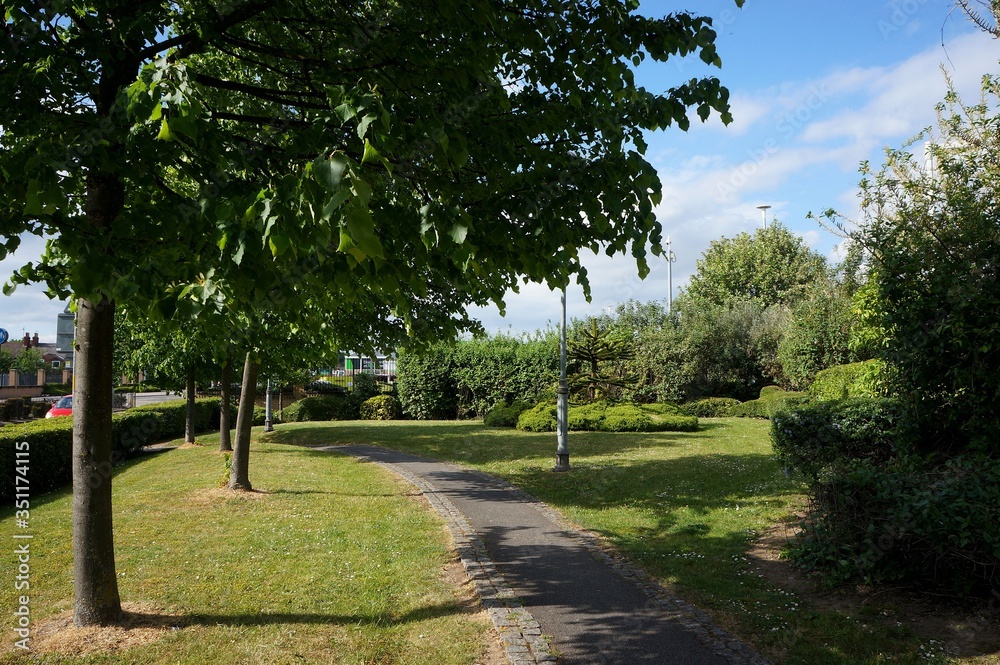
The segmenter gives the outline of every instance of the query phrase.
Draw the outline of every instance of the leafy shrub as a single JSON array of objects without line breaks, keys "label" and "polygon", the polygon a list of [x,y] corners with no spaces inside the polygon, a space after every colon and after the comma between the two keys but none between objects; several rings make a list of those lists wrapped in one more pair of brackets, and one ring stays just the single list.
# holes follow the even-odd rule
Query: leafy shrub
[{"label": "leafy shrub", "polygon": [[494,408],[487,413],[484,418],[484,424],[493,427],[516,427],[519,417],[523,412],[532,406],[526,402],[517,400],[510,404],[503,404]]},{"label": "leafy shrub", "polygon": [[875,397],[882,393],[879,383],[879,375],[882,363],[876,359],[867,361],[836,366],[818,372],[808,390],[810,397],[819,400],[835,400],[853,398]]},{"label": "leafy shrub", "polygon": [[360,411],[360,415],[363,420],[392,420],[399,419],[402,413],[402,409],[398,399],[390,395],[378,395],[368,399],[361,404]]},{"label": "leafy shrub", "polygon": [[569,407],[567,415],[567,428],[572,431],[597,431],[602,429],[601,424],[604,419],[608,406],[606,402],[599,401],[592,403]]},{"label": "leafy shrub", "polygon": [[541,403],[532,408],[524,411],[518,416],[517,429],[525,431],[540,432],[550,432],[556,430],[557,422],[557,411],[556,406],[548,403]]},{"label": "leafy shrub", "polygon": [[418,420],[439,419],[452,419],[457,417],[458,409],[457,390],[452,372],[453,366],[453,351],[451,346],[444,344],[438,344],[420,353],[400,352],[397,361],[397,390],[405,413]]},{"label": "leafy shrub", "polygon": [[810,400],[807,395],[801,392],[785,391],[776,387],[766,387],[761,390],[761,395],[759,399],[745,402],[732,406],[729,411],[729,415],[733,417],[743,417],[769,419],[776,414],[806,403]]},{"label": "leafy shrub", "polygon": [[72,382],[69,382],[61,384],[44,384],[42,395],[45,396],[60,396],[67,395],[72,393]]},{"label": "leafy shrub", "polygon": [[857,581],[886,584],[901,581],[949,588],[954,594],[987,596],[1000,571],[1000,461],[980,455],[955,457],[944,464],[926,465],[908,456],[891,461],[884,469],[868,461],[855,462],[838,475],[812,486],[813,504],[811,517],[791,554],[806,569],[823,571],[833,583]]},{"label": "leafy shrub", "polygon": [[772,419],[771,434],[775,451],[782,464],[814,480],[844,471],[845,467],[859,461],[866,461],[881,466],[897,454],[897,442],[905,440],[908,431],[901,406],[896,401],[883,398],[864,398],[844,401],[813,402],[788,411],[776,413]]},{"label": "leafy shrub", "polygon": [[337,420],[347,420],[352,419],[351,406],[346,398],[335,396],[310,396],[299,400],[283,410],[284,422],[326,421]]},{"label": "leafy shrub", "polygon": [[733,398],[723,397],[709,397],[684,404],[682,408],[684,412],[699,418],[704,418],[725,417],[730,415],[733,408],[740,404],[739,400]]}]

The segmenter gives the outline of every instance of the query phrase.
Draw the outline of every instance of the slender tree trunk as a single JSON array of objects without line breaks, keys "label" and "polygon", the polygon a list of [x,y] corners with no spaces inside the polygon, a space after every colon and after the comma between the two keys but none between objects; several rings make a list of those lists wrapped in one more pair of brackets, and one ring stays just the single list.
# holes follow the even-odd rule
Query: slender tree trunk
[{"label": "slender tree trunk", "polygon": [[246,357],[243,375],[242,389],[237,419],[236,436],[230,472],[229,489],[252,490],[248,475],[250,440],[259,364],[253,361],[250,352]]},{"label": "slender tree trunk", "polygon": [[222,370],[221,402],[220,423],[220,452],[229,452],[233,450],[231,441],[230,420],[231,389],[232,377],[232,364],[231,351],[227,349],[226,357]]},{"label": "slender tree trunk", "polygon": [[120,619],[121,611],[114,556],[112,501],[112,408],[114,303],[104,300],[96,304],[86,300],[79,300],[77,320],[73,431],[73,544],[74,566],[74,622],[79,626],[112,623]]},{"label": "slender tree trunk", "polygon": [[185,429],[185,443],[191,444],[195,443],[195,400],[196,388],[194,367],[188,369],[185,392],[186,402]]}]

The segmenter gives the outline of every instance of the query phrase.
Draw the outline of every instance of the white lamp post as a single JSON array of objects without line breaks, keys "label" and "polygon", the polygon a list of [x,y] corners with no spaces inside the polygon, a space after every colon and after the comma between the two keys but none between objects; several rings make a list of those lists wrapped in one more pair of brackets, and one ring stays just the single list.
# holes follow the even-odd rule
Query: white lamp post
[{"label": "white lamp post", "polygon": [[769,205],[761,205],[756,207],[762,211],[763,221],[763,228],[766,229],[767,225],[766,220],[767,210],[772,207]]},{"label": "white lamp post", "polygon": [[559,472],[570,471],[567,428],[568,410],[568,391],[566,371],[567,366],[566,359],[566,289],[563,288],[561,297],[562,313],[560,340],[560,378],[557,393],[557,447],[556,464],[552,471]]}]

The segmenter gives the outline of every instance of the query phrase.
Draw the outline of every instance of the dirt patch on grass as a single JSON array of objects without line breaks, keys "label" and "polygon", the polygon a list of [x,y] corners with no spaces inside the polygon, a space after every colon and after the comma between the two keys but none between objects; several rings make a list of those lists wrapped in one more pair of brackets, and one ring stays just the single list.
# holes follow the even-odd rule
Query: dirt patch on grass
[{"label": "dirt patch on grass", "polygon": [[44,654],[58,654],[66,656],[87,656],[103,653],[114,653],[152,643],[188,624],[182,615],[163,611],[158,608],[138,603],[124,603],[122,620],[114,626],[77,627],[73,623],[73,611],[69,610],[45,619],[36,625],[31,645],[34,652]]},{"label": "dirt patch on grass", "polygon": [[255,501],[264,499],[272,495],[272,492],[262,488],[259,488],[248,491],[244,490],[232,490],[224,486],[211,488],[199,489],[189,494],[187,499],[188,503],[195,505],[209,505],[227,501],[233,499],[251,501]]},{"label": "dirt patch on grass", "polygon": [[444,566],[442,573],[443,580],[455,591],[457,604],[463,612],[480,615],[480,619],[487,628],[484,635],[485,651],[477,661],[477,665],[507,665],[508,661],[499,635],[493,626],[488,614],[481,608],[474,586],[470,580],[460,559],[456,556]]},{"label": "dirt patch on grass", "polygon": [[752,566],[769,582],[794,593],[820,610],[831,610],[862,617],[865,621],[878,622],[894,628],[904,628],[927,641],[936,639],[942,646],[942,650],[949,655],[967,658],[994,656],[987,662],[1000,662],[996,657],[1000,654],[1000,611],[993,611],[983,602],[936,595],[931,592],[910,587],[878,588],[862,585],[831,590],[822,588],[820,581],[807,575],[781,556],[800,531],[796,523],[780,524],[763,534],[748,553]]}]

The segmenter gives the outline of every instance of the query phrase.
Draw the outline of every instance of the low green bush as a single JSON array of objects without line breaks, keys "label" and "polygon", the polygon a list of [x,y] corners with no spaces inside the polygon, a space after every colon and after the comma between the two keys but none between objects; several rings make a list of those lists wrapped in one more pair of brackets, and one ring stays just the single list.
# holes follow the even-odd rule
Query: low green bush
[{"label": "low green bush", "polygon": [[897,455],[898,442],[906,440],[908,432],[903,409],[896,401],[885,398],[861,398],[850,400],[814,402],[775,414],[772,419],[771,432],[774,449],[779,460],[786,468],[800,472],[814,481],[840,473],[855,462],[864,460],[880,467]]},{"label": "low green bush", "polygon": [[[698,421],[696,417],[682,413],[677,405],[667,403],[647,404],[635,404],[629,403],[610,405],[604,402],[593,403],[569,407],[567,417],[567,428],[574,431],[635,432],[673,431],[695,431],[698,427]],[[523,412],[518,420],[517,429],[529,431],[556,431],[556,406],[544,403]]]},{"label": "low green bush", "polygon": [[353,412],[352,405],[347,398],[336,396],[308,396],[283,409],[283,417],[285,422],[325,421],[339,420],[351,420],[357,417]]},{"label": "low green bush", "polygon": [[67,395],[72,393],[72,383],[70,382],[60,384],[44,384],[42,395],[45,396],[60,396]]},{"label": "low green bush", "polygon": [[728,415],[734,417],[743,417],[769,419],[776,414],[809,402],[809,396],[803,392],[784,391],[780,388],[769,386],[761,389],[761,396],[756,400],[750,400],[730,407]]},{"label": "low green bush", "polygon": [[518,419],[521,414],[532,406],[529,403],[517,400],[510,404],[502,404],[487,412],[484,418],[484,424],[491,427],[505,427],[512,428],[517,426]]},{"label": "low green bush", "polygon": [[518,418],[517,423],[517,429],[525,431],[540,432],[550,432],[556,430],[557,420],[557,413],[556,406],[548,403],[541,403],[533,407],[522,412]]},{"label": "low green bush", "polygon": [[880,360],[870,360],[862,362],[852,363],[828,368],[817,373],[808,391],[810,396],[815,399],[824,401],[857,398],[876,397],[883,393],[879,380],[882,364]]},{"label": "low green bush", "polygon": [[730,415],[733,408],[739,405],[740,401],[734,398],[724,397],[709,397],[690,402],[685,404],[681,408],[686,413],[701,418],[705,418],[726,417]]},{"label": "low green bush", "polygon": [[[9,425],[0,429],[0,493],[4,500],[13,499],[16,493],[28,491],[32,497],[60,487],[72,480],[72,420],[68,418],[54,418],[16,425]],[[18,485],[15,478],[19,460],[27,470],[28,485]],[[28,443],[27,450],[23,450],[24,443]],[[18,457],[17,452],[28,453]]]},{"label": "low green bush", "polygon": [[377,395],[366,400],[361,404],[360,411],[361,418],[365,420],[395,420],[400,418],[402,410],[401,405],[398,399],[391,395]]}]

